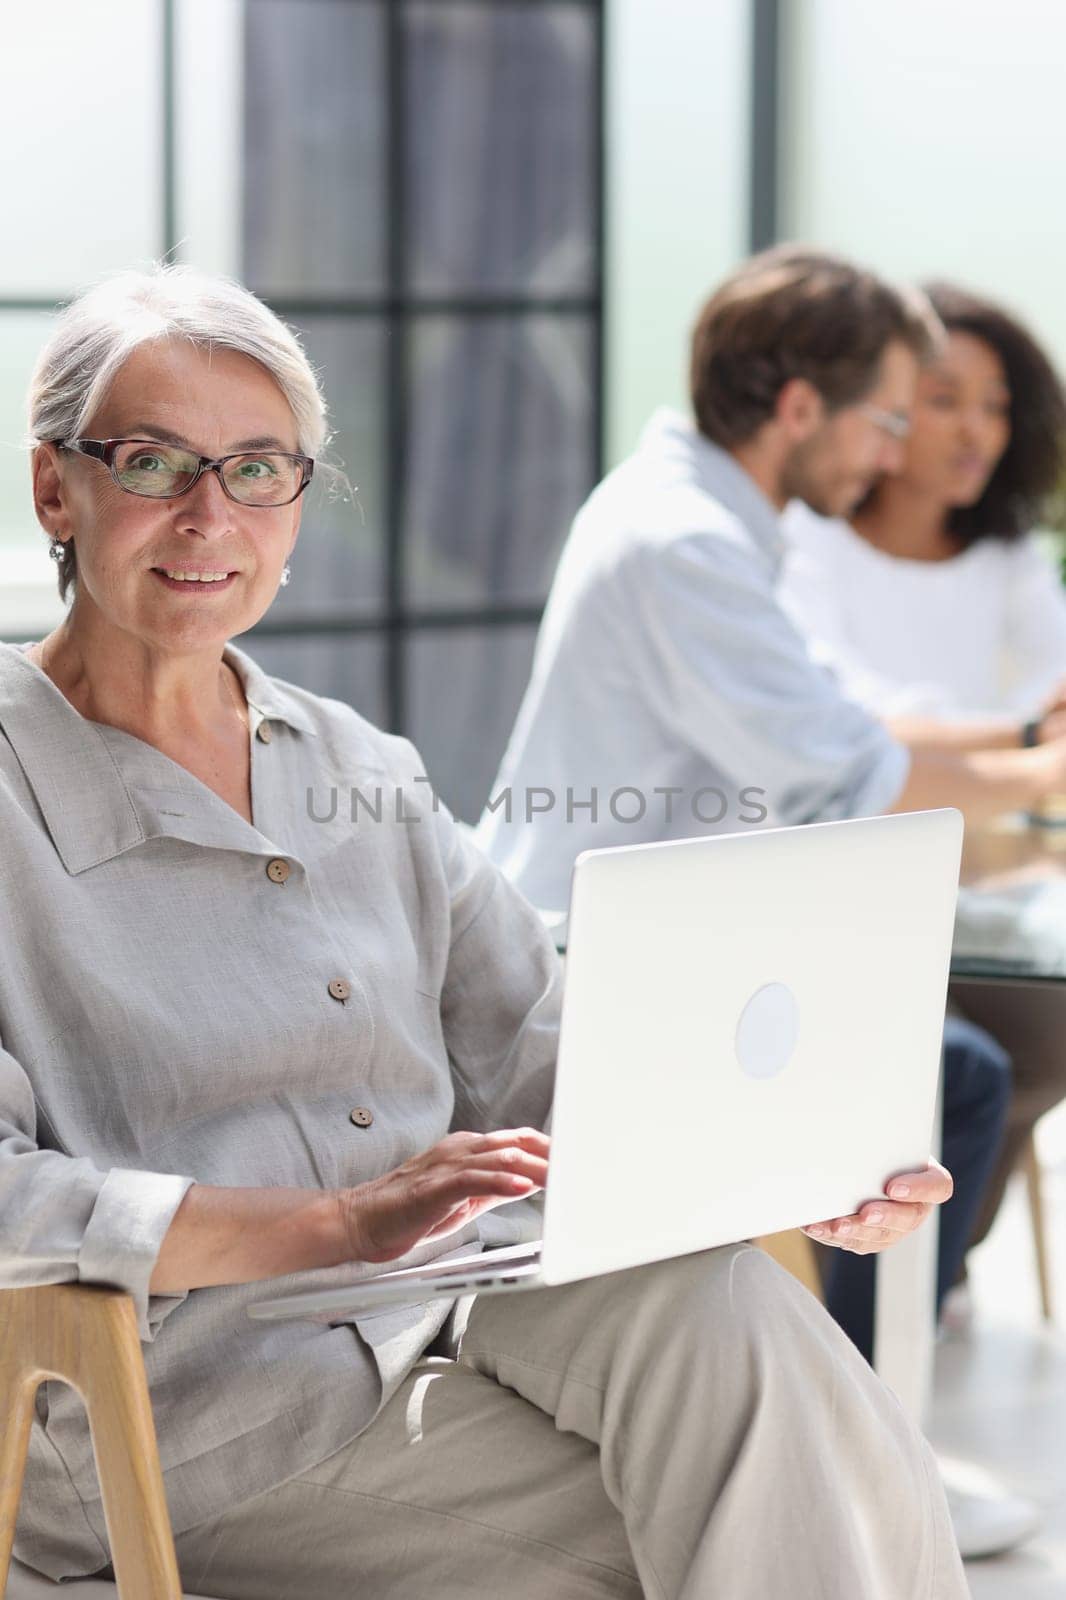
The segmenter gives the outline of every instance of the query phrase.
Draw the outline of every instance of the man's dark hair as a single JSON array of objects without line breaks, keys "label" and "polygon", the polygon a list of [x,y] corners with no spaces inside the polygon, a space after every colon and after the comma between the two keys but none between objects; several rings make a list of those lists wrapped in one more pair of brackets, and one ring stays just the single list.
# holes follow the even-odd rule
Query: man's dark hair
[{"label": "man's dark hair", "polygon": [[816,387],[831,412],[860,400],[875,385],[884,351],[893,342],[903,343],[924,363],[934,354],[942,334],[934,314],[920,291],[893,287],[868,270],[823,252],[786,244],[754,256],[720,286],[702,309],[693,332],[690,377],[692,406],[700,432],[727,449],[747,440],[772,417],[781,388],[792,379],[803,378]]},{"label": "man's dark hair", "polygon": [[970,334],[994,350],[1003,365],[1010,398],[1010,440],[980,499],[972,505],[952,508],[948,520],[949,530],[967,545],[987,536],[1011,541],[1025,534],[1037,523],[1047,500],[1060,482],[1066,460],[1066,395],[1053,365],[1028,329],[1015,317],[993,303],[950,283],[934,282],[923,287],[946,330]]}]

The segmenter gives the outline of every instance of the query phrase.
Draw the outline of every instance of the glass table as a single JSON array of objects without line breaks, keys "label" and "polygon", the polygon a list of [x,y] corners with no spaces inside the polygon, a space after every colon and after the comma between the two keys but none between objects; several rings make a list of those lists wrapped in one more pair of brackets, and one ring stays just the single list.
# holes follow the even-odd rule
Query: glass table
[{"label": "glass table", "polygon": [[967,829],[952,958],[952,977],[992,982],[1066,983],[1066,822],[1044,825],[1023,816],[1013,816],[981,829]]}]

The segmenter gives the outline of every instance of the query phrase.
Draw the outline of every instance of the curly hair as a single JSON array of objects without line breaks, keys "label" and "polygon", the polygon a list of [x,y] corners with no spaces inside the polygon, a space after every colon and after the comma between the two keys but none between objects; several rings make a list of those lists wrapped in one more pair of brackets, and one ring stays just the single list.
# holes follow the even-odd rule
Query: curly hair
[{"label": "curly hair", "polygon": [[1056,370],[1038,342],[1021,321],[1001,307],[958,286],[944,282],[930,282],[922,287],[947,331],[969,334],[994,350],[1004,367],[1009,394],[1010,440],[979,500],[972,505],[952,508],[948,521],[949,530],[966,545],[991,536],[1007,541],[1022,537],[1037,524],[1066,467],[1066,396]]}]

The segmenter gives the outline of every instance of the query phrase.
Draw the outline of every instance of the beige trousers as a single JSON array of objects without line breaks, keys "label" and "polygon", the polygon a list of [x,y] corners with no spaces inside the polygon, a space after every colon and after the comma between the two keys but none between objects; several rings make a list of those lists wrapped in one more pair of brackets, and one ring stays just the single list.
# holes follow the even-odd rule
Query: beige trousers
[{"label": "beige trousers", "polygon": [[891,1395],[811,1296],[758,1249],[739,1245],[558,1288],[464,1302],[445,1349],[423,1358],[369,1428],[336,1455],[280,1486],[177,1538],[178,1557],[186,1588],[231,1600],[636,1600],[962,1600],[968,1593],[932,1455]]}]

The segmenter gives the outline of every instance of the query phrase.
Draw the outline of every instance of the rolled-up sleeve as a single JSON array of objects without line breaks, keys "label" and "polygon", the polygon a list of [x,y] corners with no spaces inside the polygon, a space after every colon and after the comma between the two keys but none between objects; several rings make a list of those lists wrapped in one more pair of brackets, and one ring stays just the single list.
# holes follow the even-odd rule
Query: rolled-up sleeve
[{"label": "rolled-up sleeve", "polygon": [[906,784],[910,756],[864,708],[847,698],[830,672],[813,661],[803,638],[776,601],[771,576],[739,541],[695,535],[635,548],[627,563],[628,606],[647,644],[648,670],[640,685],[676,738],[731,778],[739,789],[751,785],[763,789],[774,820],[787,824],[879,813],[892,807]]},{"label": "rolled-up sleeve", "polygon": [[103,1284],[124,1290],[133,1297],[141,1340],[150,1343],[164,1318],[185,1296],[150,1296],[148,1286],[164,1235],[194,1178],[116,1168],[104,1171],[88,1159],[37,1146],[36,1106],[27,1073],[10,1053],[0,1047],[0,1287],[13,1288],[72,1282]]}]

